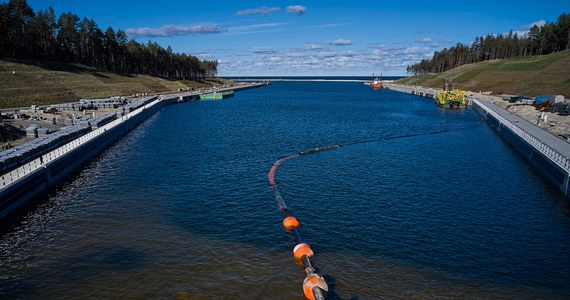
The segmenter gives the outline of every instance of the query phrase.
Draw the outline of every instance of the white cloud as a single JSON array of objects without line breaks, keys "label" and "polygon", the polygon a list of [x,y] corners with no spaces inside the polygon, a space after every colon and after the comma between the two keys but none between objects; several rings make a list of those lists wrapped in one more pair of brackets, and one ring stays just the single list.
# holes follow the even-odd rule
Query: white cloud
[{"label": "white cloud", "polygon": [[253,33],[264,32],[268,32],[266,31],[261,31],[258,29],[264,29],[268,28],[277,27],[287,24],[288,23],[261,23],[263,24],[259,24],[240,26],[230,27],[227,29],[228,33],[237,34]]},{"label": "white cloud", "polygon": [[126,33],[130,38],[151,37],[165,37],[185,35],[193,34],[214,33],[220,33],[221,29],[214,25],[177,25],[169,24],[158,28],[145,27],[139,28],[127,28]]},{"label": "white cloud", "polygon": [[[515,33],[518,35],[516,36],[522,37],[527,36],[531,28],[535,26],[541,27],[547,24],[545,20],[540,20],[520,27],[519,30],[513,31],[513,35]],[[504,33],[504,35],[508,35],[508,33]]]},{"label": "white cloud", "polygon": [[324,58],[331,57],[335,57],[337,56],[337,52],[335,51],[328,51],[324,50],[326,51],[321,51],[319,52],[319,56],[323,57]]},{"label": "white cloud", "polygon": [[324,48],[321,45],[313,43],[309,44],[308,44],[302,47],[302,50],[306,50],[310,51],[315,50],[320,50]]},{"label": "white cloud", "polygon": [[297,15],[302,15],[306,13],[307,9],[307,8],[301,5],[293,5],[287,7],[287,12],[290,13]]},{"label": "white cloud", "polygon": [[277,50],[271,48],[261,47],[254,47],[252,51],[253,53],[258,54],[273,54],[277,53]]},{"label": "white cloud", "polygon": [[535,26],[541,27],[545,25],[546,25],[546,21],[544,20],[541,20],[534,22],[524,27],[527,27],[529,31],[533,26],[537,25]]},{"label": "white cloud", "polygon": [[425,47],[409,47],[404,50],[404,54],[423,55],[421,54],[432,53],[430,52],[432,51]]},{"label": "white cloud", "polygon": [[210,60],[214,59],[214,57],[211,52],[201,51],[202,52],[197,52],[189,53],[192,55],[197,57],[202,60]]},{"label": "white cloud", "polygon": [[257,14],[265,16],[269,15],[280,10],[280,8],[276,7],[270,7],[272,8],[266,7],[259,7],[261,8],[256,8],[244,10],[239,10],[241,11],[236,12],[236,16],[245,16],[255,14]]},{"label": "white cloud", "polygon": [[434,41],[430,38],[426,37],[423,38],[416,41],[418,43],[426,43],[428,44],[433,42]]},{"label": "white cloud", "polygon": [[441,40],[435,41],[432,39],[428,37],[425,37],[415,41],[417,43],[424,44],[429,47],[432,48],[438,48],[442,46],[442,44],[447,44],[451,42],[449,41],[443,41]]},{"label": "white cloud", "polygon": [[343,39],[336,39],[338,40],[330,41],[327,43],[330,45],[337,46],[341,46],[352,45],[352,41],[351,40]]},{"label": "white cloud", "polygon": [[369,49],[357,50],[345,50],[314,44],[308,44],[300,47],[280,48],[255,48],[256,52],[262,55],[251,55],[247,57],[227,57],[219,67],[220,73],[234,73],[238,69],[240,73],[256,75],[266,75],[309,74],[364,74],[376,72],[381,72],[385,74],[404,75],[406,66],[418,62],[422,59],[433,57],[433,49],[429,47],[404,47],[392,45],[375,45]]}]

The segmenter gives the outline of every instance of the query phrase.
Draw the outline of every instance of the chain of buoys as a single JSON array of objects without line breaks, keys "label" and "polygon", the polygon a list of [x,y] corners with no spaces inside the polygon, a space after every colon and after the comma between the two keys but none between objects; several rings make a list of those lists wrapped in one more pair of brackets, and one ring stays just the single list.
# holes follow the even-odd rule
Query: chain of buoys
[{"label": "chain of buoys", "polygon": [[[315,299],[320,300],[324,300],[328,290],[328,286],[323,277],[317,273],[310,260],[315,254],[308,243],[303,243],[299,234],[298,230],[300,223],[293,215],[291,211],[286,205],[284,200],[280,193],[275,180],[275,174],[276,170],[284,161],[301,156],[339,148],[341,145],[329,145],[331,146],[320,147],[300,152],[280,159],[274,163],[269,172],[268,179],[275,196],[279,209],[285,216],[283,223],[284,229],[292,234],[296,242],[296,245],[293,250],[293,255],[296,262],[303,267],[306,277],[303,283],[303,291],[306,298],[311,300]],[[444,133],[459,130],[466,129],[461,127],[461,129],[449,130],[449,129],[424,133],[393,136],[370,140],[356,142],[343,145],[342,146],[346,146],[374,142],[418,136]]]},{"label": "chain of buoys", "polygon": [[338,148],[338,145],[331,145],[333,146],[320,147],[288,156],[275,162],[269,172],[268,177],[269,182],[273,190],[279,209],[285,216],[283,223],[284,229],[291,233],[297,243],[293,250],[293,255],[297,263],[303,267],[306,277],[303,283],[303,291],[306,298],[312,300],[324,300],[328,290],[328,286],[323,277],[317,273],[310,260],[315,254],[308,243],[303,243],[297,229],[300,225],[299,221],[294,217],[292,213],[287,207],[284,200],[279,191],[275,181],[275,171],[280,164],[289,159],[300,156]]}]

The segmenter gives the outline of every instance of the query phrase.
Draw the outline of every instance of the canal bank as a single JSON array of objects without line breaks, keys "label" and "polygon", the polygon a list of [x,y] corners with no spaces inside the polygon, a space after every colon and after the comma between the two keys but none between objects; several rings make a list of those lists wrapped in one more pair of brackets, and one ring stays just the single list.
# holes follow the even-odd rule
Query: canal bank
[{"label": "canal bank", "polygon": [[[0,220],[8,216],[24,204],[52,188],[63,182],[79,170],[88,161],[100,153],[165,106],[180,102],[195,100],[200,94],[210,92],[210,90],[196,92],[181,92],[158,96],[151,96],[136,100],[118,110],[112,121],[105,124],[94,123],[74,125],[74,132],[80,132],[80,136],[60,146],[56,141],[50,141],[40,145],[33,145],[14,156],[2,160],[2,174],[0,178]],[[227,90],[238,91],[265,85],[256,83],[218,89],[219,93]],[[54,143],[58,144],[57,148],[45,151],[46,147],[50,147]]]},{"label": "canal bank", "polygon": [[[512,113],[496,105],[493,100],[489,101],[484,97],[480,97],[473,95],[466,97],[468,103],[482,118],[493,129],[534,167],[538,170],[553,184],[564,193],[565,197],[569,195],[570,191],[569,183],[570,179],[570,144],[543,129]],[[391,90],[416,95],[433,99],[437,93],[437,90],[418,86],[409,86],[393,84],[388,84],[384,86]]]}]

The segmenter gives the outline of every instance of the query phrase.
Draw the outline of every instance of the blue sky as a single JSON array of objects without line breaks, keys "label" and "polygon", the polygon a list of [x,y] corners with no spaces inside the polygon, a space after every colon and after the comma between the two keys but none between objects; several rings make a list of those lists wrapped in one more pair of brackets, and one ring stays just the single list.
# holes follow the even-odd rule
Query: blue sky
[{"label": "blue sky", "polygon": [[124,30],[139,42],[156,41],[164,47],[171,46],[175,52],[189,53],[203,59],[219,59],[219,76],[290,75],[332,75],[367,75],[382,73],[386,75],[405,75],[406,66],[432,56],[433,52],[459,43],[471,44],[475,37],[511,31],[526,32],[532,23],[556,22],[560,13],[570,13],[570,0],[516,1],[507,0],[451,1],[421,1],[417,0],[399,1],[318,1],[314,0],[276,1],[129,1],[27,0],[35,11],[52,6],[58,15],[70,11],[81,17],[93,18],[104,31],[108,26]]}]

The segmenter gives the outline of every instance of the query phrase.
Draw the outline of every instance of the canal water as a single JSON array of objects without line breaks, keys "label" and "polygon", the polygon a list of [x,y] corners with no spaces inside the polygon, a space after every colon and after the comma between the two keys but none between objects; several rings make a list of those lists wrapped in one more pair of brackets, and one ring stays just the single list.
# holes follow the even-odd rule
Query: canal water
[{"label": "canal water", "polygon": [[301,223],[300,235],[315,250],[314,262],[330,287],[329,299],[456,298],[470,299],[507,298],[569,299],[570,295],[570,217],[567,201],[469,109],[449,111],[438,109],[427,99],[385,90],[373,91],[361,83],[277,82],[270,86],[240,92],[229,100],[193,102],[166,107],[87,165],[74,179],[58,189],[0,237],[0,297],[14,299],[154,298],[179,299],[304,299],[301,287],[305,275],[291,255],[295,240],[281,228],[282,218],[267,179],[269,169],[279,158],[316,147],[339,144],[340,148],[290,159],[278,168],[275,178],[286,203]]}]

